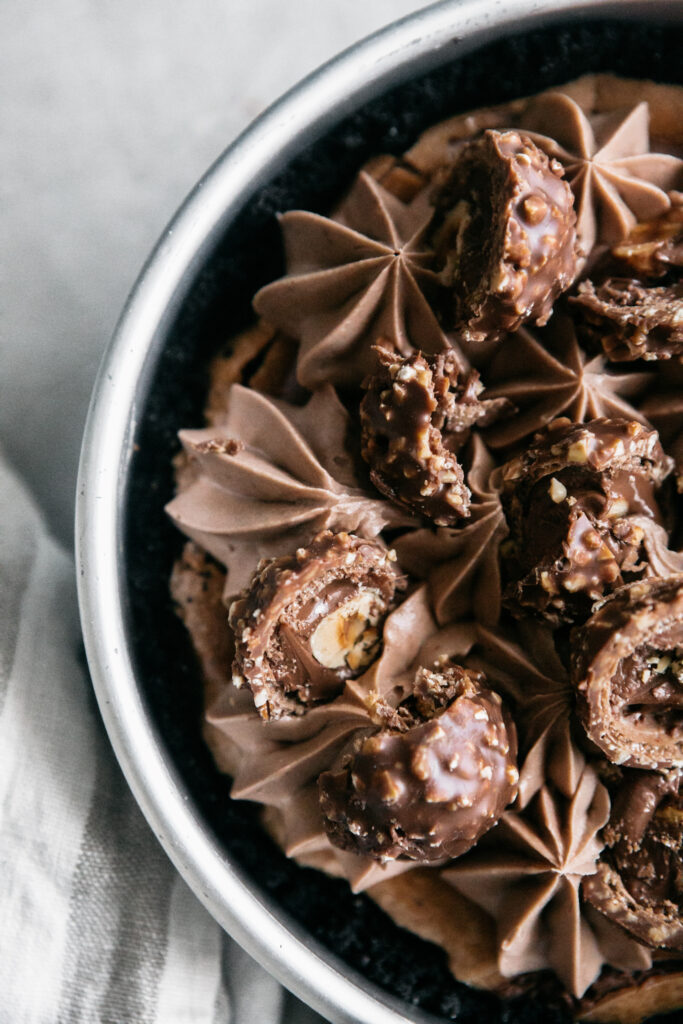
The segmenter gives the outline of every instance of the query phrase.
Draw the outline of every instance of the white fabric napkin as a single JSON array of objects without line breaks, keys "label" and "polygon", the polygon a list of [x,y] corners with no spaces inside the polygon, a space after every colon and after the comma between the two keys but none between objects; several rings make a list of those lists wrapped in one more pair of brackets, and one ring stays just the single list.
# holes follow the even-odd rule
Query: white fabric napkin
[{"label": "white fabric napkin", "polygon": [[289,995],[218,927],[177,874],[151,832],[127,788],[103,730],[82,657],[72,561],[49,536],[39,512],[17,478],[0,457],[0,1024],[286,1024],[311,1024],[322,1019]]}]

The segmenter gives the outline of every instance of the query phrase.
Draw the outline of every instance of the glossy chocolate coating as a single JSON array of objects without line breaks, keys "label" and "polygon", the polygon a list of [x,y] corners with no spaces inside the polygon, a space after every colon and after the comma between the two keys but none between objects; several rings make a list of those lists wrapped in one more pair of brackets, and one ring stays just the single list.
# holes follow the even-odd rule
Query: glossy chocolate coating
[{"label": "glossy chocolate coating", "polygon": [[487,687],[484,675],[454,665],[442,668],[417,670],[413,695],[394,712],[386,711],[388,725],[368,737],[359,739],[338,768],[322,774],[319,781],[321,805],[329,838],[338,847],[386,860],[402,857],[427,862],[463,854],[498,820],[506,805],[515,797],[517,780],[515,727],[499,696]]},{"label": "glossy chocolate coating", "polygon": [[585,878],[582,885],[583,895],[602,913],[648,946],[673,950],[683,950],[683,795],[679,792],[680,774],[676,770],[666,775],[650,772],[632,772],[624,779],[614,798],[610,821],[604,832],[606,848],[600,859],[596,873]]},{"label": "glossy chocolate coating", "polygon": [[483,341],[517,329],[525,320],[543,324],[549,319],[555,299],[570,286],[576,270],[575,215],[572,193],[558,161],[550,160],[529,138],[514,131],[487,130],[481,137],[464,148],[435,199],[437,211],[431,228],[442,282],[452,290],[454,307],[448,318],[467,340]]},{"label": "glossy chocolate coating", "polygon": [[262,563],[249,586],[230,608],[230,624],[235,634],[236,651],[233,666],[233,681],[236,686],[250,685],[256,706],[263,719],[274,719],[293,714],[302,714],[308,707],[334,698],[341,690],[345,680],[357,676],[378,654],[382,622],[390,610],[396,589],[404,584],[392,560],[392,553],[376,543],[344,533],[333,534],[328,531],[318,535],[307,549]]},{"label": "glossy chocolate coating", "polygon": [[380,492],[395,502],[442,525],[450,525],[469,515],[470,493],[465,483],[463,469],[455,453],[461,447],[474,423],[487,424],[506,403],[504,399],[491,402],[478,400],[482,387],[476,370],[463,375],[453,352],[430,357],[418,352],[403,359],[390,346],[376,346],[378,368],[375,374],[364,381],[365,395],[360,405],[362,455],[370,467],[371,479]]},{"label": "glossy chocolate coating", "polygon": [[666,578],[638,581],[617,591],[598,608],[587,622],[573,633],[571,676],[577,695],[577,710],[588,736],[610,760],[619,765],[660,770],[683,766],[683,573]]},{"label": "glossy chocolate coating", "polygon": [[661,521],[655,490],[671,470],[671,461],[663,452],[656,432],[636,421],[600,419],[581,425],[557,419],[524,454],[506,464],[502,471],[502,496],[515,548],[510,570],[518,577],[507,590],[506,603],[516,615],[531,610],[552,622],[573,621],[589,614],[591,604],[622,584],[630,573],[640,573],[645,569],[642,521]]},{"label": "glossy chocolate coating", "polygon": [[590,280],[579,284],[578,294],[572,301],[581,315],[578,328],[583,338],[594,348],[601,345],[607,357],[613,361],[629,361],[639,359],[650,361],[683,357],[683,282],[677,281],[665,285],[649,286],[637,280],[626,278],[610,278],[597,286]]}]

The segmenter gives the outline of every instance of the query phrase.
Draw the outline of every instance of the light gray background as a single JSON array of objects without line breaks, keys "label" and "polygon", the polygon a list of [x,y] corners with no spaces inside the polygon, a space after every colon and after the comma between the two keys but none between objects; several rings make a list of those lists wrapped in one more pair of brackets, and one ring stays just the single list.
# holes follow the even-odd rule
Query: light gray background
[{"label": "light gray background", "polygon": [[[251,119],[298,79],[343,48],[382,25],[426,4],[413,0],[153,0],[1,0],[0,17],[0,443],[37,498],[58,538],[71,547],[75,482],[80,439],[97,366],[127,294],[145,258],[177,206],[203,171]],[[285,1020],[299,1024],[319,1019],[291,999],[286,1005]]]},{"label": "light gray background", "polygon": [[72,511],[78,453],[87,406],[98,363],[138,269],[177,206],[203,171],[241,129],[289,86],[344,47],[386,23],[426,4],[411,0],[49,0],[2,0],[0,7],[0,237],[3,251],[0,275],[0,443],[35,494],[60,540],[72,544]]}]

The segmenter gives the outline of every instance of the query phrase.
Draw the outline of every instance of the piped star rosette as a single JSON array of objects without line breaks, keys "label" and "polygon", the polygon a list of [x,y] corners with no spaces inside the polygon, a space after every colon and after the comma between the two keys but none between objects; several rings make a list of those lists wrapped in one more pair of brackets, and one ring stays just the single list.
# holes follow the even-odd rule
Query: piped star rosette
[{"label": "piped star rosette", "polygon": [[180,475],[178,495],[167,505],[167,512],[179,529],[198,543],[228,569],[227,594],[234,597],[248,582],[261,559],[292,554],[323,529],[352,532],[371,540],[386,526],[408,525],[408,516],[360,486],[346,443],[351,418],[329,385],[318,389],[302,407],[270,397],[250,388],[234,385],[228,389],[223,412],[212,427],[179,432],[188,464]]},{"label": "piped star rosette", "polygon": [[656,492],[671,471],[673,462],[663,451],[656,431],[638,422],[619,419],[597,419],[580,426],[564,418],[553,422],[524,453],[501,469],[503,501],[514,546],[512,568],[517,578],[506,591],[507,604],[515,614],[533,612],[554,623],[579,619],[589,615],[591,604],[645,569],[646,548],[642,545],[650,523],[662,523]]},{"label": "piped star rosette", "polygon": [[410,203],[404,203],[385,189],[366,172],[360,172],[345,200],[330,219],[305,211],[289,211],[279,218],[284,239],[287,275],[261,289],[254,298],[254,308],[264,318],[301,342],[296,371],[301,385],[312,388],[328,382],[340,385],[358,384],[373,367],[372,346],[382,337],[390,337],[401,354],[409,355],[415,346],[430,354],[448,350],[453,343],[444,332],[427,297],[439,287],[433,268],[433,252],[425,237],[432,213],[425,190]]},{"label": "piped star rosette", "polygon": [[639,581],[619,589],[602,603],[585,624],[574,631],[572,646],[572,681],[577,693],[579,713],[588,736],[611,762],[619,765],[648,769],[666,769],[683,767],[683,573],[669,577]]}]

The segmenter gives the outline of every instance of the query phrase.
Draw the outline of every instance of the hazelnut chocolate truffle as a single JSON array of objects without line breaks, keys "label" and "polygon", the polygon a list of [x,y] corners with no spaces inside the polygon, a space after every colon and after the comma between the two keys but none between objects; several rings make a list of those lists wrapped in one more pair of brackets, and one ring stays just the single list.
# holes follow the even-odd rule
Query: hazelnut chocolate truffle
[{"label": "hazelnut chocolate truffle", "polygon": [[606,356],[613,361],[629,361],[639,359],[650,361],[683,357],[683,280],[665,285],[651,286],[633,279],[621,278],[609,278],[596,286],[590,279],[581,283],[573,303],[581,311],[583,322],[579,327],[588,343],[594,347],[601,344]]},{"label": "hazelnut chocolate truffle", "polygon": [[598,910],[642,942],[653,948],[683,951],[683,793],[679,792],[681,774],[675,771],[664,775],[653,772],[631,772],[623,782],[614,797],[609,824],[604,831],[606,846],[600,859],[597,872],[583,881],[583,894]]},{"label": "hazelnut chocolate truffle", "polygon": [[573,635],[571,676],[577,692],[578,712],[588,736],[611,762],[626,766],[660,770],[683,766],[683,573],[669,577],[638,581],[622,588],[609,597]]},{"label": "hazelnut chocolate truffle", "polygon": [[503,399],[492,402],[478,400],[483,387],[475,370],[461,375],[455,353],[446,353],[431,357],[418,352],[403,358],[387,344],[375,346],[378,368],[375,374],[364,381],[365,394],[360,407],[362,456],[370,467],[370,478],[379,491],[396,503],[443,526],[452,524],[469,515],[470,493],[465,483],[463,468],[454,453],[465,441],[473,424],[488,422],[507,402]]},{"label": "hazelnut chocolate truffle", "polygon": [[396,589],[404,585],[389,550],[374,542],[362,540],[346,533],[334,534],[327,531],[318,535],[306,549],[261,563],[251,583],[230,608],[230,624],[235,634],[236,651],[233,666],[233,683],[238,687],[248,683],[256,706],[264,720],[303,713],[309,707],[332,698],[340,692],[346,679],[355,677],[378,655],[381,625],[391,607]]},{"label": "hazelnut chocolate truffle", "polygon": [[623,273],[638,279],[649,278],[660,278],[675,269],[683,267],[683,193],[674,192],[671,196],[671,207],[657,218],[636,225],[625,240],[611,247],[611,256],[618,264]]},{"label": "hazelnut chocolate truffle", "polygon": [[436,212],[432,230],[441,280],[453,292],[452,322],[467,340],[483,341],[517,329],[527,320],[541,325],[549,319],[555,299],[571,285],[576,270],[575,215],[572,193],[559,162],[549,159],[530,139],[516,131],[488,130],[464,148],[436,197]]},{"label": "hazelnut chocolate truffle", "polygon": [[523,454],[507,463],[502,470],[502,496],[514,545],[512,570],[518,578],[507,588],[506,603],[516,615],[532,611],[551,622],[572,621],[589,613],[591,604],[624,583],[625,574],[645,571],[642,521],[661,521],[655,491],[671,470],[673,464],[663,451],[656,431],[636,421],[603,418],[580,425],[565,419],[556,420]]},{"label": "hazelnut chocolate truffle", "polygon": [[340,848],[386,860],[402,857],[427,862],[458,856],[470,848],[496,821],[515,796],[518,777],[516,765],[516,730],[498,694],[488,688],[484,675],[453,664],[444,667],[420,668],[416,674],[413,694],[394,712],[385,708],[388,725],[373,734],[357,740],[354,748],[343,757],[341,767],[322,774],[319,781],[321,806],[329,839]]}]

